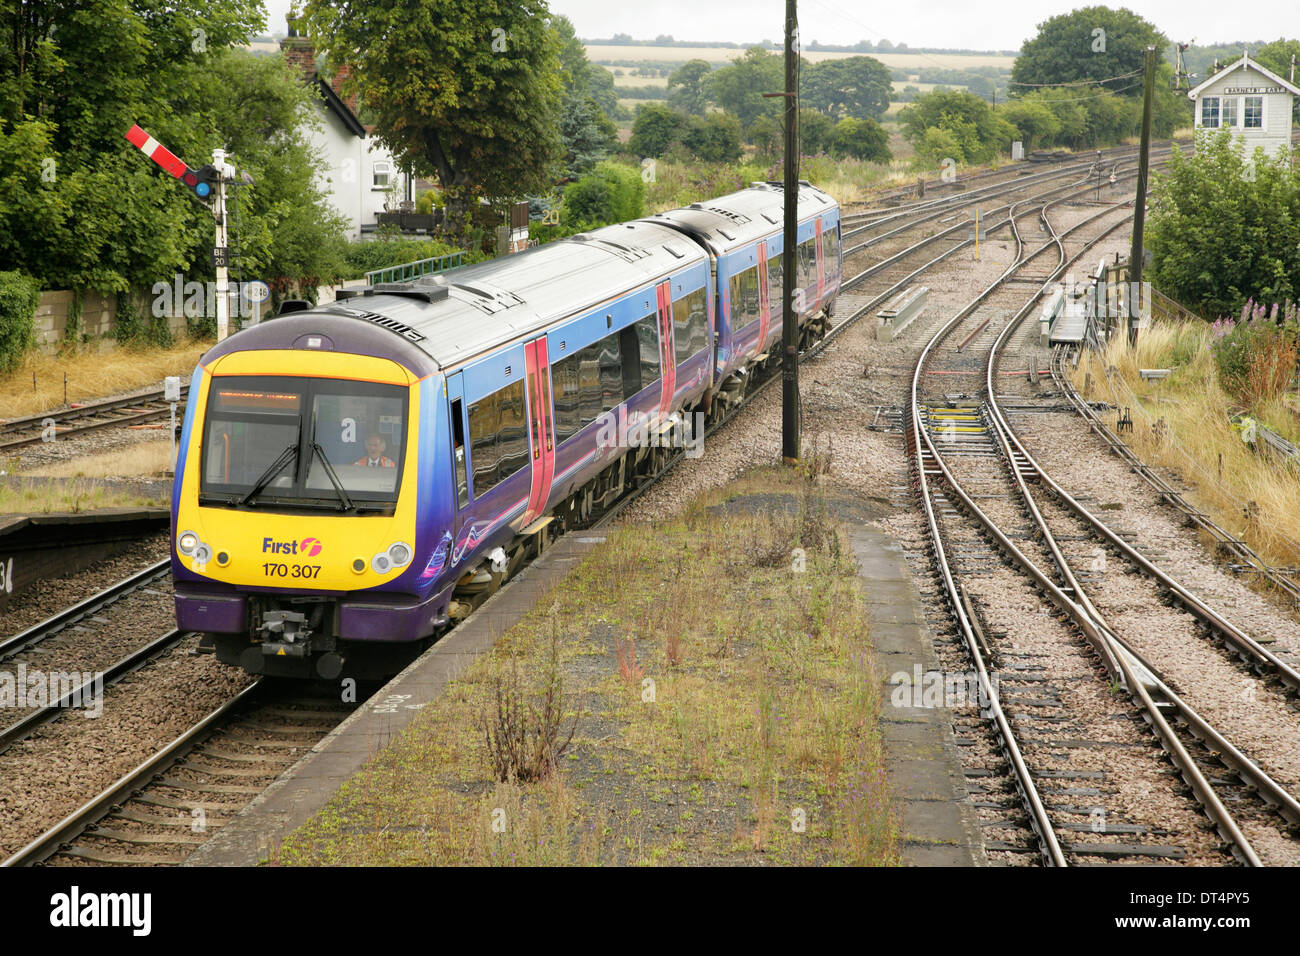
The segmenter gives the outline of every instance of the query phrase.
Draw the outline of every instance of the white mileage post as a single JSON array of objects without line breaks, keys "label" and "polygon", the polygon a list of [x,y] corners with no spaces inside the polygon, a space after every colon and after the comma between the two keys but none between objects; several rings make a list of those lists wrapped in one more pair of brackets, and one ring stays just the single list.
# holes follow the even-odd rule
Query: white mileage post
[{"label": "white mileage post", "polygon": [[164,400],[170,403],[170,416],[171,426],[170,431],[171,453],[172,473],[175,474],[176,456],[176,415],[177,405],[180,399],[180,376],[169,376],[164,379]]}]

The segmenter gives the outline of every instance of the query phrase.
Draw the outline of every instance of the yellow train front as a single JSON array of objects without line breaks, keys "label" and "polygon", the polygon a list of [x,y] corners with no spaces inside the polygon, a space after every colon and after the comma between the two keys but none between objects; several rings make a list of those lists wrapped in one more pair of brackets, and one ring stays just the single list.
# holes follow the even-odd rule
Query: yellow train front
[{"label": "yellow train front", "polygon": [[[423,639],[445,625],[450,584],[429,590],[445,564],[448,548],[424,539],[446,524],[434,496],[416,493],[435,484],[431,449],[446,418],[435,414],[443,382],[429,356],[399,335],[352,317],[308,313],[283,316],[235,335],[208,352],[193,378],[173,490],[173,573],[178,626],[204,633],[203,648],[253,673],[303,677],[378,676],[393,673],[421,649]],[[429,556],[416,567],[416,553]]]}]

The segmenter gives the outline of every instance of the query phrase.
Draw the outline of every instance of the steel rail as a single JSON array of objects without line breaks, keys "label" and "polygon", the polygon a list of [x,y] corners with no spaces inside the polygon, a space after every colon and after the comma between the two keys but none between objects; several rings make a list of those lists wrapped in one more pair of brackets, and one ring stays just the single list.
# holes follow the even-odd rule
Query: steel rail
[{"label": "steel rail", "polygon": [[173,762],[183,756],[200,738],[239,707],[254,698],[262,686],[262,679],[258,678],[235,696],[218,707],[159,751],[24,847],[0,863],[0,867],[30,866],[40,863],[57,852],[64,845],[75,839],[115,807],[123,804]]},{"label": "steel rail", "polygon": [[157,579],[168,571],[170,559],[165,559],[126,578],[37,624],[0,642],[0,662],[6,661],[25,650],[40,643],[46,639]]}]

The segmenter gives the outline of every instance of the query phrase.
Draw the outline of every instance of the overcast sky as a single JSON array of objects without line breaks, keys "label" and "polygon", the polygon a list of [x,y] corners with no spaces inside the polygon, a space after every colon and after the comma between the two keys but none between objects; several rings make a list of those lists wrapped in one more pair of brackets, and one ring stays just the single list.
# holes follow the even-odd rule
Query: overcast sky
[{"label": "overcast sky", "polygon": [[[922,0],[879,2],[868,0],[799,0],[800,29],[804,41],[845,44],[884,39],[916,46],[986,50],[1015,50],[1036,31],[1036,24],[1052,16],[1091,4],[1086,0]],[[608,37],[620,32],[644,40],[666,33],[677,39],[747,42],[782,38],[784,0],[550,0],[550,9],[571,19],[580,37]],[[1155,24],[1171,40],[1221,43],[1300,36],[1300,7],[1295,0],[1256,0],[1239,4],[1215,0],[1135,0],[1122,4]],[[266,0],[269,31],[282,33],[290,0]]]}]

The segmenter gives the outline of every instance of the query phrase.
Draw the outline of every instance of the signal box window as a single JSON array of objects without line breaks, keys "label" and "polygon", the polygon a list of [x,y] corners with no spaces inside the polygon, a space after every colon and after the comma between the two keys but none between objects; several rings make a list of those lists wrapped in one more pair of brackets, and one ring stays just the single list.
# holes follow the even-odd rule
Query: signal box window
[{"label": "signal box window", "polygon": [[1245,98],[1244,111],[1244,128],[1262,128],[1263,108],[1263,96],[1249,96]]},{"label": "signal box window", "polygon": [[1220,122],[1220,99],[1217,97],[1207,97],[1202,100],[1202,106],[1201,115],[1203,128],[1219,128]]}]

